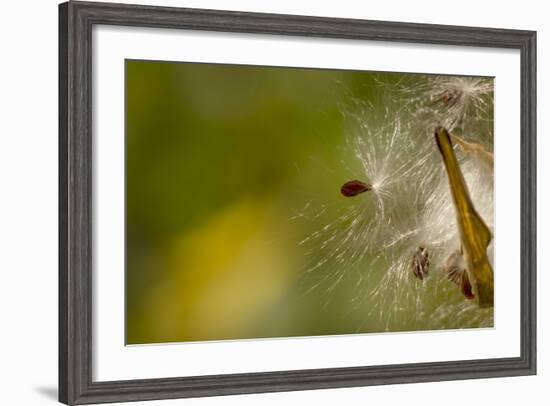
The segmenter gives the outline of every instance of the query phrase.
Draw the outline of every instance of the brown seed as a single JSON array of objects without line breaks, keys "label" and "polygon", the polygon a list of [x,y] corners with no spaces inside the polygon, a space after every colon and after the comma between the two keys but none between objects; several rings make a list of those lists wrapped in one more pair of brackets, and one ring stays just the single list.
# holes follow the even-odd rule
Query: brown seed
[{"label": "brown seed", "polygon": [[422,280],[428,275],[429,265],[430,264],[429,257],[429,253],[426,247],[418,247],[413,255],[412,262],[412,269],[413,273],[418,279]]},{"label": "brown seed", "polygon": [[353,197],[365,192],[372,190],[372,185],[363,182],[358,180],[347,181],[340,189],[342,195],[348,197]]},{"label": "brown seed", "polygon": [[463,256],[461,252],[457,250],[450,255],[447,259],[445,263],[444,270],[449,280],[450,280],[459,287],[463,295],[468,299],[472,299],[476,296],[473,293],[472,286],[469,280],[465,265]]},{"label": "brown seed", "polygon": [[458,90],[454,89],[448,89],[443,92],[441,96],[444,105],[450,107],[454,106],[458,101],[461,97],[462,93]]}]

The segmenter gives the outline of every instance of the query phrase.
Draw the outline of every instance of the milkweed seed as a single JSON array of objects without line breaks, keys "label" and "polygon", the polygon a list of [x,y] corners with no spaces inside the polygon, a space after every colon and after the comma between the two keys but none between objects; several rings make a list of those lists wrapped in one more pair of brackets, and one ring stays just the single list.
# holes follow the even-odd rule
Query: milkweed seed
[{"label": "milkweed seed", "polygon": [[418,279],[423,280],[428,274],[430,261],[429,260],[429,253],[427,248],[423,247],[418,247],[418,248],[413,255],[412,262],[412,269],[413,273]]},{"label": "milkweed seed", "polygon": [[340,189],[342,195],[349,197],[353,197],[365,192],[372,190],[372,185],[363,182],[358,180],[347,181]]}]

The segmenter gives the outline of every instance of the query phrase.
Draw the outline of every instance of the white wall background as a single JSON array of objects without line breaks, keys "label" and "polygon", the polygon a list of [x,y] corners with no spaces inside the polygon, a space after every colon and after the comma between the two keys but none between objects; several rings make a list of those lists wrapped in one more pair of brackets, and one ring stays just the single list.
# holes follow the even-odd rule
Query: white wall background
[{"label": "white wall background", "polygon": [[[57,365],[57,0],[28,0],[7,2],[1,6],[0,43],[0,297],[0,405],[52,405],[56,403]],[[322,2],[313,0],[136,0],[131,2],[135,3],[341,17],[538,30],[538,219],[538,306],[539,374],[535,377],[511,378],[374,387],[137,403],[145,405],[181,405],[185,406],[311,404],[357,404],[454,405],[482,404],[511,405],[523,404],[545,405],[550,397],[550,354],[545,345],[549,338],[550,295],[543,294],[550,288],[550,279],[545,272],[550,264],[549,214],[544,209],[550,206],[550,193],[545,180],[550,171],[550,163],[542,158],[550,153],[550,141],[545,135],[550,125],[550,119],[545,114],[548,110],[550,59],[550,13],[544,1],[526,0],[513,2],[461,0],[452,2],[420,0],[415,1],[399,0],[370,1],[344,0]]]}]

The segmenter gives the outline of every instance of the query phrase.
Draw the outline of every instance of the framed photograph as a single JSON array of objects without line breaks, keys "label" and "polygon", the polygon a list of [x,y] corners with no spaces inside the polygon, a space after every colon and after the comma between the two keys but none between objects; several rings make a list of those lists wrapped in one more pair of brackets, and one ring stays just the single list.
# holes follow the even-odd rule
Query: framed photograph
[{"label": "framed photograph", "polygon": [[536,374],[536,32],[526,31],[69,1],[59,6],[59,400],[68,405],[525,375]]}]

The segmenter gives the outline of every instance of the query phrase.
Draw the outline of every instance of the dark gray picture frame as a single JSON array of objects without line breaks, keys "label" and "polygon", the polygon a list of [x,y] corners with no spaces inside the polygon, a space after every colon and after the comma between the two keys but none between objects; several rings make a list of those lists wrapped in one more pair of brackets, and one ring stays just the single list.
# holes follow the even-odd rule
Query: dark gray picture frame
[{"label": "dark gray picture frame", "polygon": [[[464,379],[527,375],[536,374],[536,32],[525,31],[297,16],[81,2],[70,2],[59,5],[59,401],[68,404],[81,404],[253,393]],[[482,47],[519,49],[521,56],[521,353],[517,358],[483,359],[460,361],[237,374],[189,377],[100,382],[92,380],[92,261],[92,153],[92,29],[95,24],[283,35]]]}]

